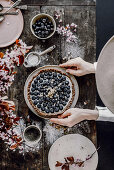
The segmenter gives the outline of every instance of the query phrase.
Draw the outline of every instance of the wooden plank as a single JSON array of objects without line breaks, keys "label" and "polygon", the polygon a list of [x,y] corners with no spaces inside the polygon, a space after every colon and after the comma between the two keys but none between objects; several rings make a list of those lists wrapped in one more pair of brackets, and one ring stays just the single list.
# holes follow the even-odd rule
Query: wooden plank
[{"label": "wooden plank", "polygon": [[94,0],[23,0],[22,4],[23,2],[23,4],[34,5],[38,5],[42,6],[43,5],[47,6],[48,5],[53,6],[53,5],[57,6],[64,5],[62,6],[76,5],[86,5],[84,6],[89,5],[95,5],[96,3],[96,1]]}]

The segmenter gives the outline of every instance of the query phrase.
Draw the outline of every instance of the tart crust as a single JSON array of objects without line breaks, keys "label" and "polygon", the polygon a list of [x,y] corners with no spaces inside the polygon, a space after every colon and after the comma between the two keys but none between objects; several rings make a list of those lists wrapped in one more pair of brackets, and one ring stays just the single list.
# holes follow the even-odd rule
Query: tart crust
[{"label": "tart crust", "polygon": [[[56,117],[61,114],[63,113],[71,107],[69,106],[71,106],[74,99],[75,94],[75,90],[74,85],[69,75],[66,74],[61,71],[54,69],[44,69],[40,71],[34,76],[33,76],[32,80],[29,82],[27,90],[28,92],[27,96],[30,103],[39,116],[46,118],[49,118]],[[30,88],[32,83],[35,78],[43,72],[47,72],[45,71],[51,71],[55,72],[60,73],[65,76],[69,78],[72,85],[72,96],[68,103],[64,108],[63,110],[55,113],[49,113],[43,112],[35,106],[33,102],[32,101],[31,97],[30,96]]]}]

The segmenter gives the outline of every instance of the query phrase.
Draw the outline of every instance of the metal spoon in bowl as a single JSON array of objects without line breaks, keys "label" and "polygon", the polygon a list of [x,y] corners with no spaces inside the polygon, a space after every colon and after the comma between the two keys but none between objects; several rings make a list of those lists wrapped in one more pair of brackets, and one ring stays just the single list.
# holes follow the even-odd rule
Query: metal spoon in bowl
[{"label": "metal spoon in bowl", "polygon": [[4,15],[1,16],[0,17],[0,21],[1,23],[4,19],[5,17],[3,16],[10,11],[8,10],[10,10],[18,5],[20,5],[18,4],[22,1],[21,0],[17,0],[6,12],[2,13]]},{"label": "metal spoon in bowl", "polygon": [[[27,5],[20,5],[22,6],[19,6],[13,7],[17,9],[27,10],[28,6],[27,8]],[[8,7],[4,7],[1,3],[0,6],[0,12],[5,8],[11,8],[7,6]]]}]

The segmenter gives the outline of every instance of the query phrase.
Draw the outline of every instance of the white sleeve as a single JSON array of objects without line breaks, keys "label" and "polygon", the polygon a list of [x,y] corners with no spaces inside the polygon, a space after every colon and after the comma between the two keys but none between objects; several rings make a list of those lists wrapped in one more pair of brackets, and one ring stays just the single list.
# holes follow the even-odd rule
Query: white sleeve
[{"label": "white sleeve", "polygon": [[94,65],[95,71],[97,67],[97,62],[95,62]]},{"label": "white sleeve", "polygon": [[[96,107],[99,112],[99,116],[97,120],[98,121],[107,121],[114,122],[114,114],[106,107],[102,107],[96,106]],[[97,62],[94,63],[95,71],[97,67]]]},{"label": "white sleeve", "polygon": [[99,112],[99,116],[97,120],[98,121],[105,121],[114,122],[114,114],[106,107],[102,107],[96,106],[96,107]]}]

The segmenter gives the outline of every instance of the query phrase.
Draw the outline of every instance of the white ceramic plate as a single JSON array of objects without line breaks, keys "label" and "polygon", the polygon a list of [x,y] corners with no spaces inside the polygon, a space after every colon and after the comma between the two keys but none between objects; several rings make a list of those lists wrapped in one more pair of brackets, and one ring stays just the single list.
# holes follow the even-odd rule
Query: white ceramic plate
[{"label": "white ceramic plate", "polygon": [[[34,109],[29,102],[27,95],[28,93],[27,88],[29,83],[36,74],[40,71],[44,69],[55,69],[59,71],[63,71],[62,72],[67,74],[64,68],[60,68],[59,66],[55,65],[47,65],[49,66],[44,66],[37,69],[30,74],[27,79],[25,83],[24,90],[24,97],[27,104],[31,111],[38,116],[40,116],[38,114]],[[74,99],[72,103],[71,107],[75,107],[76,103],[78,99],[79,93],[79,89],[77,81],[74,76],[70,75],[70,77],[73,83],[74,83],[75,93]]]},{"label": "white ceramic plate", "polygon": [[[53,145],[51,147],[48,156],[48,161],[50,169],[51,170],[61,170],[61,167],[55,167],[56,161],[58,161],[62,163],[66,163],[65,162],[64,158],[73,156],[75,160],[78,159],[84,160],[88,157],[87,156],[92,154],[96,149],[93,143],[87,138],[81,135],[77,134],[70,134],[61,137],[55,141]],[[96,152],[91,159],[85,162],[84,167],[72,166],[70,166],[70,170],[96,170],[98,162],[98,153]]]},{"label": "white ceramic plate", "polygon": [[[1,22],[0,23],[0,48],[6,47],[14,43],[16,40],[17,39],[19,38],[22,32],[24,23],[22,14],[20,10],[19,9],[19,14],[17,15],[6,15],[4,20]],[[4,6],[10,6],[14,3],[12,1],[4,0],[0,0],[0,4],[2,4]],[[5,9],[1,12],[4,12],[9,8],[3,8]],[[17,11],[16,10],[16,9],[12,9],[11,12]]]}]

